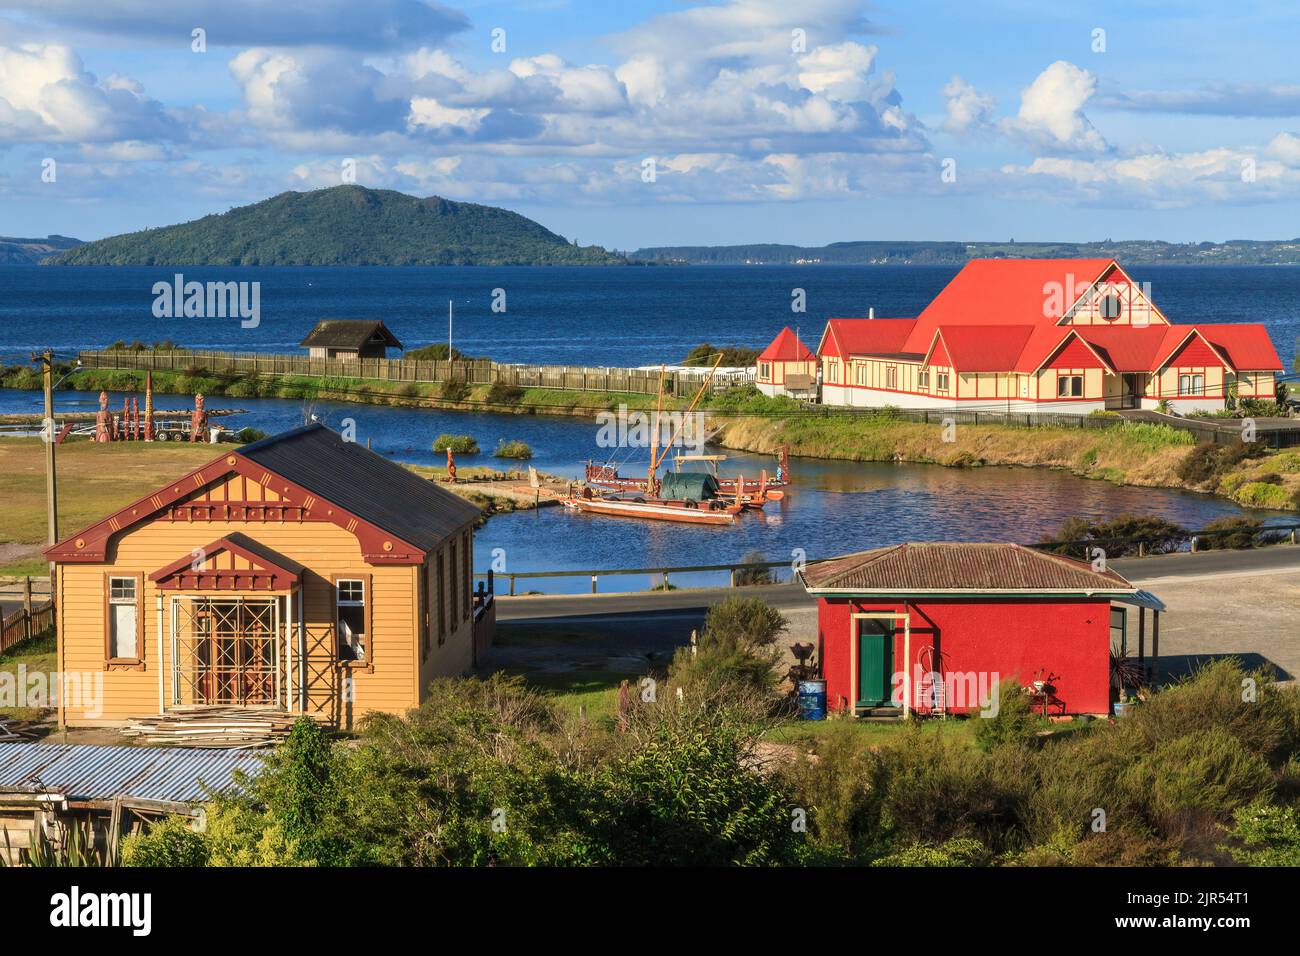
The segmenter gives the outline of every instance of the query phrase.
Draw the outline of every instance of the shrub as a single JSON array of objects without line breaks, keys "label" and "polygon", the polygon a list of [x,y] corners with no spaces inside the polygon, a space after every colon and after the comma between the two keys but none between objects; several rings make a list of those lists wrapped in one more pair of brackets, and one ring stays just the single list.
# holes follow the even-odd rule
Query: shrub
[{"label": "shrub", "polygon": [[1263,524],[1260,520],[1234,516],[1225,516],[1213,520],[1205,525],[1198,540],[1198,546],[1207,550],[1218,549],[1250,549],[1262,543],[1260,534]]},{"label": "shrub", "polygon": [[1277,866],[1300,867],[1300,822],[1297,818],[1295,807],[1257,804],[1236,809],[1234,816],[1236,826],[1233,832],[1233,844],[1225,848],[1238,863],[1252,866]]},{"label": "shrub", "polygon": [[452,379],[441,384],[438,396],[442,401],[457,402],[464,402],[469,398],[470,390],[467,383],[458,379]]},{"label": "shrub", "polygon": [[1137,553],[1140,545],[1149,553],[1164,553],[1176,551],[1189,534],[1187,530],[1172,522],[1153,516],[1123,514],[1116,518],[1103,522],[1091,522],[1086,519],[1074,517],[1066,519],[1055,534],[1041,541],[1039,546],[1051,552],[1080,557],[1080,545],[1067,546],[1065,542],[1083,542],[1103,548],[1110,559]]},{"label": "shrub", "polygon": [[1147,803],[1156,820],[1169,820],[1192,811],[1202,811],[1220,817],[1272,792],[1272,776],[1268,765],[1263,758],[1248,751],[1239,739],[1220,727],[1209,727],[1157,745],[1153,752],[1144,756],[1126,771],[1126,787],[1148,789]]},{"label": "shrub", "polygon": [[234,440],[242,444],[258,441],[267,437],[267,433],[256,428],[250,427],[244,427],[234,434]]},{"label": "shrub", "polygon": [[479,454],[480,449],[476,441],[472,436],[464,435],[454,435],[445,433],[438,436],[433,445],[433,452],[444,452],[449,449],[456,454]]},{"label": "shrub", "polygon": [[521,387],[508,385],[498,382],[491,385],[485,397],[485,403],[501,405],[517,405],[524,396],[525,390]]},{"label": "shrub", "polygon": [[174,815],[165,817],[141,833],[133,834],[123,839],[121,865],[135,867],[205,867],[209,861],[209,851],[203,835],[191,829],[189,818]]},{"label": "shrub", "polygon": [[781,613],[760,600],[730,597],[708,609],[697,648],[678,647],[669,668],[669,681],[693,693],[707,694],[729,685],[746,688],[761,695],[770,695],[779,680],[774,669],[782,652],[774,646],[778,637],[788,629],[788,623]]},{"label": "shrub", "polygon": [[531,448],[525,442],[518,440],[506,441],[501,438],[494,453],[495,457],[522,460],[531,459],[533,453]]},{"label": "shrub", "polygon": [[708,343],[702,343],[692,349],[682,361],[683,366],[712,366],[718,359],[720,353],[722,357],[721,366],[726,367],[747,367],[755,365],[759,354],[758,350],[737,346],[715,347]]},{"label": "shrub", "polygon": [[933,867],[985,866],[992,858],[992,854],[977,840],[966,838],[955,838],[938,845],[918,844],[899,850],[873,861],[872,866]]},{"label": "shrub", "polygon": [[889,850],[881,822],[884,773],[882,759],[859,728],[848,722],[837,722],[818,738],[815,759],[800,759],[787,765],[782,772],[798,794],[799,805],[806,808],[809,814],[808,838],[813,847],[828,857],[859,863],[871,860]]},{"label": "shrub", "polygon": [[1033,713],[1031,700],[1017,680],[999,680],[996,690],[998,707],[994,716],[971,718],[976,720],[975,739],[980,749],[987,752],[1005,744],[1028,744],[1033,740],[1040,726],[1039,718]]},{"label": "shrub", "polygon": [[[424,361],[447,361],[449,353],[449,347],[447,343],[436,343],[408,350],[403,353],[402,359]],[[450,355],[453,360],[467,360],[472,358],[454,347],[450,347]]]},{"label": "shrub", "polygon": [[592,795],[595,812],[591,837],[596,861],[607,864],[697,866],[781,864],[795,862],[799,839],[792,825],[793,794],[778,776],[759,774],[754,763],[752,729],[703,701],[680,708],[674,720],[661,722],[644,743],[598,769]]},{"label": "shrub", "polygon": [[1201,486],[1215,484],[1232,468],[1246,459],[1264,457],[1269,449],[1261,442],[1248,443],[1238,440],[1231,444],[1223,445],[1207,442],[1196,444],[1178,466],[1176,470],[1178,477],[1189,484]]},{"label": "shrub", "polygon": [[760,566],[767,562],[767,557],[757,550],[753,550],[746,553],[741,559],[741,564],[750,566],[734,568],[734,581],[737,586],[763,585],[772,583],[773,579],[771,569]]}]

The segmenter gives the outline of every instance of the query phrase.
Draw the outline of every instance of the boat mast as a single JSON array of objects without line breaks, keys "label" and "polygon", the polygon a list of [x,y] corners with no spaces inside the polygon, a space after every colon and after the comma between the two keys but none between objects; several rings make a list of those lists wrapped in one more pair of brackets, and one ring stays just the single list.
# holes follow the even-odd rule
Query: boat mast
[{"label": "boat mast", "polygon": [[[719,353],[717,360],[707,375],[687,409],[683,414],[681,421],[684,423],[693,412],[700,399],[704,393],[723,358],[723,353]],[[672,434],[664,449],[663,455],[660,460],[665,457],[675,441],[680,428],[676,428]],[[651,472],[652,476],[656,472],[659,463],[652,452]]]},{"label": "boat mast", "polygon": [[655,491],[655,481],[657,469],[656,454],[657,456],[659,428],[663,391],[665,368],[661,365],[655,414],[652,426],[652,432],[650,452],[650,462],[646,488],[647,493],[653,495]]}]

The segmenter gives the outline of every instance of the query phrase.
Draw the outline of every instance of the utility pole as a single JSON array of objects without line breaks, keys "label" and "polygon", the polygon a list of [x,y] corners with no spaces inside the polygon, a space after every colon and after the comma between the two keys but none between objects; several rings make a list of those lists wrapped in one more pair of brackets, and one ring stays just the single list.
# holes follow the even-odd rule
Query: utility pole
[{"label": "utility pole", "polygon": [[448,360],[450,364],[453,357],[452,350],[453,326],[453,300],[449,299],[448,304]]},{"label": "utility pole", "polygon": [[32,355],[33,362],[41,362],[44,399],[44,419],[42,429],[42,436],[45,443],[46,475],[47,481],[47,531],[48,543],[52,545],[58,541],[56,468],[53,405],[53,352],[47,349],[38,355]]}]

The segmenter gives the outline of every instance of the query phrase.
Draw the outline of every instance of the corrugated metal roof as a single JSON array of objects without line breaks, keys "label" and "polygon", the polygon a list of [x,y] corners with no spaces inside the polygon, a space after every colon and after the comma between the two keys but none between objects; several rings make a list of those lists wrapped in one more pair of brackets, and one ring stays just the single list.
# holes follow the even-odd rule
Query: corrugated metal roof
[{"label": "corrugated metal roof", "polygon": [[398,464],[316,423],[263,439],[240,449],[238,453],[343,509],[421,549],[432,550],[479,517],[481,510],[475,505]]},{"label": "corrugated metal roof", "polygon": [[808,590],[919,591],[950,590],[1038,590],[1047,592],[1133,590],[1133,585],[1113,570],[1094,571],[1088,563],[1012,544],[992,543],[910,543],[855,553],[807,567],[802,576]]},{"label": "corrugated metal roof", "polygon": [[192,802],[206,799],[206,789],[225,791],[236,789],[232,776],[235,769],[252,776],[260,773],[264,766],[261,754],[248,751],[24,743],[0,745],[0,789],[27,791],[60,791],[71,799],[95,800],[125,797],[178,802]]}]

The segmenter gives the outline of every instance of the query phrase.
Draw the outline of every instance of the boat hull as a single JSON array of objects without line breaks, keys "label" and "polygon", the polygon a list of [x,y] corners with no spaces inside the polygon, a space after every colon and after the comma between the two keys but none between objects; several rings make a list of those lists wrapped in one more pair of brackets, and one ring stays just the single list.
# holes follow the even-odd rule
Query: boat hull
[{"label": "boat hull", "polygon": [[564,501],[565,507],[583,512],[621,517],[671,521],[681,523],[723,525],[733,524],[740,509],[734,506],[723,509],[706,509],[647,502],[622,501],[596,498],[569,498]]}]

